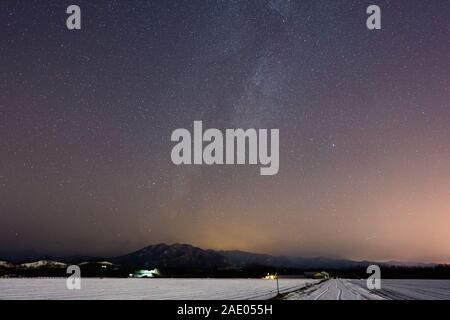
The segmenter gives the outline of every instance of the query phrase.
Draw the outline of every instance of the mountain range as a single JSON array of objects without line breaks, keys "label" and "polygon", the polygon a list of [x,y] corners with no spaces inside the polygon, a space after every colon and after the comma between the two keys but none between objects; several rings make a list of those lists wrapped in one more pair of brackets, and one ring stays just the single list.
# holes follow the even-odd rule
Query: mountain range
[{"label": "mountain range", "polygon": [[[381,264],[376,262],[364,261],[357,261],[342,259],[335,259],[319,257],[300,257],[278,256],[254,253],[236,250],[227,251],[219,250],[204,249],[187,244],[174,244],[170,245],[162,243],[150,245],[134,252],[119,256],[106,258],[82,257],[39,259],[38,261],[19,264],[5,261],[0,261],[0,269],[4,269],[19,268],[23,269],[30,268],[63,268],[68,264],[99,263],[101,260],[104,264],[111,263],[126,269],[149,268],[155,268],[216,269],[233,269],[259,267],[286,268],[309,269],[340,269],[367,266],[371,264]],[[433,264],[426,264],[396,261],[383,263],[387,265],[410,266],[433,266]]]}]

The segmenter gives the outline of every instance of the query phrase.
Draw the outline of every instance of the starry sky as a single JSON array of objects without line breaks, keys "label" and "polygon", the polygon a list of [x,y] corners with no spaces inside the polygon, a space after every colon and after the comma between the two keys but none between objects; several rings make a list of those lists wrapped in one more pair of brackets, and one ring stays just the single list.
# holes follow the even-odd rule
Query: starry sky
[{"label": "starry sky", "polygon": [[[153,243],[188,243],[206,248],[246,250],[265,253],[381,260],[393,259],[450,262],[450,4],[447,0],[419,1],[415,0],[377,1],[284,0],[218,1],[183,0],[171,1],[1,0],[0,13],[0,254],[19,257],[31,253],[62,255],[113,255],[127,253]],[[280,170],[276,176],[260,176],[258,166],[175,166],[171,161],[171,132],[178,128],[192,129],[194,120],[202,120],[205,128],[280,128]],[[67,31],[65,8],[73,3],[82,7],[82,30]],[[366,8],[375,3],[382,9],[382,30],[368,31]]]}]

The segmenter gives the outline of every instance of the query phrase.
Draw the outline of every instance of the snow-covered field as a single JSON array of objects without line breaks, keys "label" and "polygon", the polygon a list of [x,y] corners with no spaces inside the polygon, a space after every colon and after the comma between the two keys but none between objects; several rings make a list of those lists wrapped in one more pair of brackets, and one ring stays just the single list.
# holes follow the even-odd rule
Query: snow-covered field
[{"label": "snow-covered field", "polygon": [[438,299],[450,300],[450,280],[411,280],[407,279],[403,280],[381,279],[381,290],[369,290],[367,289],[365,280],[332,279],[306,289],[293,292],[285,296],[285,299],[294,300],[374,300],[387,299],[402,300],[406,299],[411,300],[417,299],[421,300]]},{"label": "snow-covered field", "polygon": [[306,289],[293,292],[285,296],[284,299],[289,300],[379,300],[384,298],[372,293],[365,287],[351,283],[350,280],[342,279],[331,279],[324,282]]},{"label": "snow-covered field", "polygon": [[[377,294],[386,299],[391,299],[412,300],[416,299],[423,300],[450,300],[450,280],[402,280],[389,279],[385,280],[382,280],[382,286],[381,290],[377,291]],[[365,281],[361,280],[349,280],[350,283],[361,287],[365,287]]]},{"label": "snow-covered field", "polygon": [[[82,279],[80,290],[67,290],[65,278],[45,279],[17,278],[15,279],[0,279],[0,299],[172,299],[205,300],[224,299],[229,300],[250,299],[270,299],[276,295],[276,280],[244,279],[123,279],[94,279],[90,278]],[[318,280],[306,279],[279,279],[280,292],[285,293],[299,289],[309,284],[314,284]]]},{"label": "snow-covered field", "polygon": [[[162,299],[210,300],[221,299],[229,300],[250,299],[269,299],[276,296],[276,280],[245,279],[94,279],[90,278],[82,279],[82,290],[66,290],[66,279],[24,279],[0,279],[0,299]],[[316,280],[308,279],[279,279],[280,292],[286,294],[283,299],[296,300],[352,300],[407,299],[450,299],[450,280],[382,280],[382,290],[367,290],[365,280],[333,279],[320,283]]]}]

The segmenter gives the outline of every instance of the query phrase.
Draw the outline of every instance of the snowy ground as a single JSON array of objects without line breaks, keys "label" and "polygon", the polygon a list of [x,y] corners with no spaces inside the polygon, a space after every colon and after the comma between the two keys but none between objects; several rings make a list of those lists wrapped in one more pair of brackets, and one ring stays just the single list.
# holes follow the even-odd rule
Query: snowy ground
[{"label": "snowy ground", "polygon": [[[82,279],[82,290],[67,290],[65,279],[0,279],[0,299],[169,299],[210,300],[223,299],[228,300],[251,299],[269,299],[276,296],[276,281],[272,280],[246,279]],[[296,300],[335,300],[422,299],[450,299],[450,280],[382,280],[382,290],[367,290],[365,280],[333,279],[320,283],[316,280],[306,279],[279,279],[280,292],[286,294],[283,299]]]},{"label": "snowy ground", "polygon": [[380,296],[373,294],[366,288],[357,284],[352,283],[351,280],[341,279],[331,279],[314,286],[313,286],[304,290],[300,290],[289,294],[284,297],[284,299],[291,300],[377,300],[382,299]]},{"label": "snowy ground", "polygon": [[[66,279],[24,279],[0,279],[0,299],[171,299],[204,300],[224,299],[229,300],[250,299],[269,299],[276,296],[276,280],[244,279],[125,279],[82,279],[81,290],[66,290]],[[318,282],[317,280],[307,279],[279,279],[280,293],[290,292]]]},{"label": "snowy ground", "polygon": [[[382,280],[382,286],[381,290],[377,291],[377,294],[387,299],[396,299],[409,300],[413,299],[428,300],[437,300],[439,299],[450,300],[450,280],[395,280],[390,279],[386,280]],[[349,280],[353,284],[361,287],[365,287],[365,281],[361,280]]]},{"label": "snowy ground", "polygon": [[406,299],[410,300],[419,299],[423,300],[432,299],[441,299],[450,300],[450,280],[400,280],[382,279],[381,286],[381,290],[368,290],[366,286],[366,280],[332,279],[327,281],[303,290],[299,290],[286,295],[283,299],[294,300],[372,300],[389,299],[402,300]]}]

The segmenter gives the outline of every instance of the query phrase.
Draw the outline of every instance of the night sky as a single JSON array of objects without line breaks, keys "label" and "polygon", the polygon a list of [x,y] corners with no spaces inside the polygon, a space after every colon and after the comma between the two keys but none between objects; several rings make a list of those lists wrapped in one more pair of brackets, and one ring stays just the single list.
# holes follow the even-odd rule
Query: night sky
[{"label": "night sky", "polygon": [[[182,1],[0,0],[0,254],[19,257],[30,253],[64,255],[111,255],[127,253],[153,243],[187,243],[211,249],[237,249],[276,254],[309,255],[380,260],[394,259],[450,262],[450,3],[446,0],[404,0],[336,1],[326,0]],[[192,129],[194,120],[202,120],[204,128],[280,128],[280,170],[276,176],[261,176],[257,165],[175,166],[171,160],[171,132],[178,128]],[[69,31],[66,27],[66,7],[72,3],[82,7],[82,31]],[[375,3],[382,9],[382,30],[368,31],[366,8]]]}]

